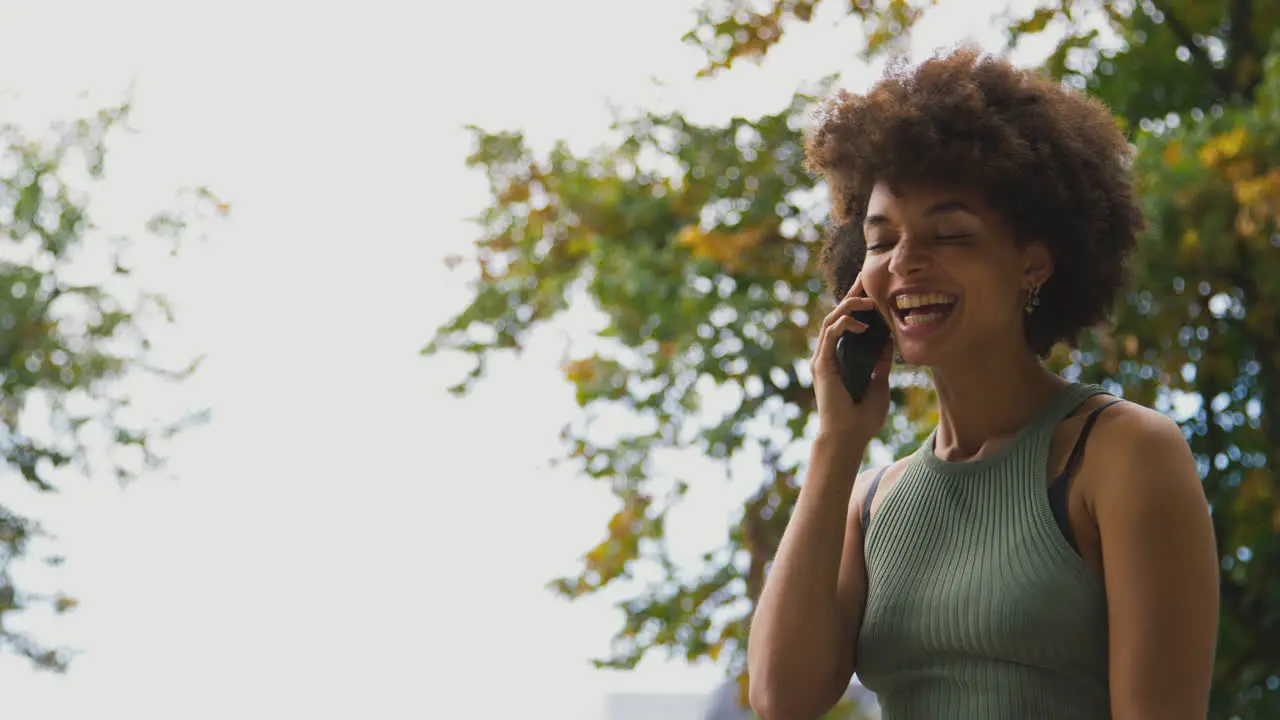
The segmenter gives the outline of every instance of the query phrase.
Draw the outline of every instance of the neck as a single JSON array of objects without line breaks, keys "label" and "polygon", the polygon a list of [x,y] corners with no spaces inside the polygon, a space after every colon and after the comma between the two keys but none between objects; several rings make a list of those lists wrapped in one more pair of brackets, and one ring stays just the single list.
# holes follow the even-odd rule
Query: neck
[{"label": "neck", "polygon": [[934,368],[932,373],[939,404],[939,423],[935,441],[935,451],[940,458],[951,461],[971,460],[988,454],[1017,430],[1032,420],[1066,385],[1066,381],[1046,370],[1022,341],[1015,348],[999,349],[987,346],[964,361]]}]

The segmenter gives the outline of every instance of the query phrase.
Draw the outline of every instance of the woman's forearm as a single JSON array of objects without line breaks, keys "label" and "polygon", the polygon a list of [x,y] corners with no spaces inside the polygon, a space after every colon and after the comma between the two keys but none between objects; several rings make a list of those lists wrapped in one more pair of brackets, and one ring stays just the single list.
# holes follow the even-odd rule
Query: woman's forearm
[{"label": "woman's forearm", "polygon": [[753,617],[748,647],[751,705],[764,720],[811,720],[827,710],[842,694],[852,672],[853,637],[845,626],[837,592],[850,501],[865,446],[858,446],[834,437],[819,437],[812,451],[808,475],[774,560]]}]

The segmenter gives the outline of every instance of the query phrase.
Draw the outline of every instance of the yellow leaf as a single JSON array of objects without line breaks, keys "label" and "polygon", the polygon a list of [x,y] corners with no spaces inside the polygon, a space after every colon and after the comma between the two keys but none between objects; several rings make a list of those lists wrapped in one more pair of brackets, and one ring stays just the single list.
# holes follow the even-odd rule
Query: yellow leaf
[{"label": "yellow leaf", "polygon": [[1200,236],[1198,230],[1194,228],[1189,228],[1182,233],[1180,244],[1180,249],[1185,252],[1190,252],[1198,250],[1201,244]]},{"label": "yellow leaf", "polygon": [[1048,23],[1057,15],[1056,9],[1052,7],[1038,9],[1031,17],[1019,24],[1018,29],[1023,32],[1030,33],[1038,33],[1044,31],[1047,27]]},{"label": "yellow leaf", "polygon": [[1276,191],[1272,185],[1271,178],[1267,176],[1260,176],[1241,180],[1233,184],[1233,189],[1237,202],[1243,205],[1252,205],[1260,200],[1267,198]]},{"label": "yellow leaf", "polygon": [[695,225],[689,225],[682,228],[678,233],[676,239],[677,244],[692,248],[698,247],[703,236],[699,228]]},{"label": "yellow leaf", "polygon": [[1243,147],[1246,137],[1246,130],[1242,127],[1238,127],[1228,133],[1218,138],[1222,149],[1223,155],[1227,157],[1233,157],[1237,156]]},{"label": "yellow leaf", "polygon": [[531,195],[529,184],[519,181],[512,181],[503,192],[499,194],[498,200],[499,204],[518,203],[528,201]]},{"label": "yellow leaf", "polygon": [[723,641],[717,641],[716,643],[712,644],[708,650],[708,656],[713,662],[717,661],[720,654],[723,648]]},{"label": "yellow leaf", "polygon": [[1237,234],[1246,238],[1256,236],[1260,227],[1257,222],[1246,209],[1242,208],[1236,217],[1234,225]]},{"label": "yellow leaf", "polygon": [[1163,152],[1163,158],[1166,165],[1176,165],[1182,157],[1182,146],[1180,140],[1172,140],[1165,148]]},{"label": "yellow leaf", "polygon": [[694,257],[714,260],[727,270],[731,271],[741,267],[748,254],[758,246],[767,234],[767,228],[751,227],[735,232],[702,231],[698,226],[691,225],[683,228],[677,235],[676,242],[689,248]]},{"label": "yellow leaf", "polygon": [[593,246],[595,241],[595,236],[587,231],[575,228],[571,231],[565,243],[565,252],[570,257],[578,257],[587,254]]},{"label": "yellow leaf", "polygon": [[565,374],[567,379],[576,384],[580,384],[591,381],[594,378],[596,369],[593,357],[581,360],[574,361],[567,364],[564,369]]},{"label": "yellow leaf", "polygon": [[741,707],[749,707],[749,676],[748,671],[744,669],[736,678],[738,693],[738,700]]},{"label": "yellow leaf", "polygon": [[1203,164],[1208,167],[1214,167],[1223,160],[1228,160],[1237,156],[1243,148],[1247,136],[1244,128],[1238,127],[1230,131],[1214,138],[1205,143],[1199,152],[1199,156]]},{"label": "yellow leaf", "polygon": [[906,408],[907,416],[911,420],[928,426],[936,421],[936,405],[932,402],[933,394],[928,388],[912,386],[905,389]]}]

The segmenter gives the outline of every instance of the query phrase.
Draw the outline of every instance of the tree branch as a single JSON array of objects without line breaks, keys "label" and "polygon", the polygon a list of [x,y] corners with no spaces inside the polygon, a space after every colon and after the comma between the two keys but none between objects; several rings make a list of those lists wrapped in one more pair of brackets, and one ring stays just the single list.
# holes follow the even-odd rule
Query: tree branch
[{"label": "tree branch", "polygon": [[1175,36],[1181,44],[1187,48],[1194,60],[1207,71],[1225,100],[1234,94],[1235,88],[1231,78],[1224,70],[1214,65],[1206,50],[1195,42],[1195,35],[1186,24],[1173,14],[1164,0],[1151,0],[1152,6],[1163,15],[1164,19],[1163,23]]},{"label": "tree branch", "polygon": [[1228,74],[1236,92],[1247,100],[1252,100],[1253,92],[1261,77],[1261,63],[1254,36],[1251,31],[1253,16],[1253,0],[1233,0],[1230,10],[1229,20],[1230,24],[1229,69]]}]

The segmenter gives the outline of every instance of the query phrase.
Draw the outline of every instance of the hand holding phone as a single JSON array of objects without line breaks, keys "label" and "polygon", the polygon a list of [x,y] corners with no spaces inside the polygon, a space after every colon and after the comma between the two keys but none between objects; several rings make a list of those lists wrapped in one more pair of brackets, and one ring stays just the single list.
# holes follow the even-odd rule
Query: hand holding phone
[{"label": "hand holding phone", "polygon": [[891,335],[888,325],[864,290],[860,275],[824,319],[812,361],[813,382],[820,435],[841,439],[829,445],[847,453],[848,448],[869,442],[883,426],[889,406],[887,377],[876,377],[876,369],[887,376],[888,365],[886,353]]},{"label": "hand holding phone", "polygon": [[852,317],[868,326],[862,333],[843,332],[836,343],[836,354],[842,380],[849,393],[855,402],[860,402],[864,396],[870,383],[873,370],[880,361],[890,338],[889,327],[879,312],[874,309],[851,312]]}]

